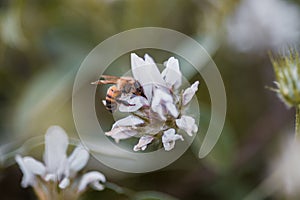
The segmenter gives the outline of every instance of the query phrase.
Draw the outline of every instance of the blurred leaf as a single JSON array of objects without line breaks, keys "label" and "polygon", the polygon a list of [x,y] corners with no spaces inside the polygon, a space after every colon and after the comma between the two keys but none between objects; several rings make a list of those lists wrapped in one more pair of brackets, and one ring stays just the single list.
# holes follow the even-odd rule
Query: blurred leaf
[{"label": "blurred leaf", "polygon": [[135,200],[178,200],[178,199],[166,194],[154,191],[146,191],[142,192],[139,192],[135,195],[134,196],[132,199]]},{"label": "blurred leaf", "polygon": [[[228,122],[227,122],[219,139],[217,143],[207,157],[203,160],[205,164],[217,171],[223,173],[227,171],[225,170],[229,170],[233,163],[233,159],[236,154],[236,141],[233,132],[230,127]],[[197,156],[199,151],[199,150],[206,132],[208,126],[210,122],[210,112],[207,106],[201,105],[201,114],[200,125],[201,123],[200,129],[198,133],[192,146],[193,151]]]},{"label": "blurred leaf", "polygon": [[9,46],[12,47],[20,48],[21,49],[28,45],[28,42],[23,32],[23,30],[21,20],[21,14],[23,1],[21,0],[17,1],[15,1],[10,8],[4,12],[0,13],[0,34],[2,38],[1,38],[4,43]]}]

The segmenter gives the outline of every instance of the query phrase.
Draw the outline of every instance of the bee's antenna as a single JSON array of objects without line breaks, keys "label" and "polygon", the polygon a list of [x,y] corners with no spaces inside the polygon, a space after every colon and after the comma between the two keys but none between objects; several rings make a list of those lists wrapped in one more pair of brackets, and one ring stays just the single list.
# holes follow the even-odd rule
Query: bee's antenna
[{"label": "bee's antenna", "polygon": [[101,80],[96,80],[98,81],[96,81],[90,83],[94,85],[103,84]]}]

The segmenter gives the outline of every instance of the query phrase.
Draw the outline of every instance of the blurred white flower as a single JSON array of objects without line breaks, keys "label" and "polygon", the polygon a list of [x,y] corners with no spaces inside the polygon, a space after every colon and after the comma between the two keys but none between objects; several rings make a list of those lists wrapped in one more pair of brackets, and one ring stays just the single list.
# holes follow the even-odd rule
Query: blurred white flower
[{"label": "blurred white flower", "polygon": [[16,157],[16,161],[18,164],[23,174],[22,182],[21,183],[22,187],[26,187],[31,186],[35,187],[37,183],[36,182],[36,175],[44,176],[46,172],[46,170],[44,166],[41,162],[37,161],[34,159],[30,157],[26,157],[22,158],[21,156],[17,155]]},{"label": "blurred white flower", "polygon": [[78,190],[80,192],[84,191],[87,187],[89,185],[94,189],[99,191],[104,189],[104,186],[98,181],[103,182],[107,181],[106,180],[105,176],[101,173],[96,171],[92,171],[92,172],[85,173],[79,183]]},{"label": "blurred white flower", "polygon": [[141,85],[144,91],[145,97],[139,96],[122,98],[122,101],[126,101],[128,103],[119,105],[119,111],[131,114],[127,117],[117,121],[112,127],[111,131],[106,132],[106,135],[111,136],[117,143],[120,140],[135,137],[139,138],[138,144],[134,146],[133,151],[145,150],[149,144],[156,140],[160,140],[167,152],[175,147],[175,141],[179,139],[183,140],[182,136],[175,133],[181,129],[186,132],[189,136],[197,132],[198,128],[193,118],[184,114],[184,113],[193,97],[198,89],[199,81],[197,81],[184,91],[179,92],[182,82],[182,75],[179,67],[179,63],[177,59],[173,57],[169,58],[165,63],[165,69],[160,73],[154,61],[147,53],[143,59],[132,52],[131,57],[132,72],[134,77]]},{"label": "blurred white flower", "polygon": [[23,158],[19,155],[16,156],[16,160],[20,168],[23,173],[23,177],[21,185],[24,187],[32,186],[35,190],[47,192],[49,192],[44,189],[51,189],[46,187],[50,185],[44,183],[48,182],[53,184],[61,189],[67,189],[74,190],[74,194],[75,193],[79,194],[87,188],[83,186],[92,185],[90,186],[94,188],[100,188],[99,186],[100,182],[105,182],[104,176],[99,172],[92,172],[95,173],[101,174],[98,179],[84,179],[85,175],[81,178],[76,174],[84,168],[88,161],[89,157],[89,153],[81,146],[76,147],[72,153],[68,158],[66,152],[69,144],[67,135],[61,127],[57,126],[51,126],[47,131],[45,138],[45,146],[44,159],[45,165],[31,157],[23,157]]},{"label": "blurred white flower", "polygon": [[[274,181],[279,184],[281,189],[284,194],[291,197],[293,196],[295,197],[299,197],[300,193],[299,189],[300,187],[300,142],[298,139],[290,138],[283,146],[281,155],[280,156],[274,164],[275,168],[274,170],[276,174]],[[271,184],[269,187],[273,187]]]},{"label": "blurred white flower", "polygon": [[235,14],[229,19],[227,25],[228,39],[229,43],[235,47],[238,50],[243,52],[260,50],[263,51],[271,49],[276,50],[280,47],[285,46],[288,44],[293,44],[298,43],[300,35],[300,27],[299,20],[300,16],[299,9],[296,5],[290,2],[281,0],[243,0],[238,7]]}]

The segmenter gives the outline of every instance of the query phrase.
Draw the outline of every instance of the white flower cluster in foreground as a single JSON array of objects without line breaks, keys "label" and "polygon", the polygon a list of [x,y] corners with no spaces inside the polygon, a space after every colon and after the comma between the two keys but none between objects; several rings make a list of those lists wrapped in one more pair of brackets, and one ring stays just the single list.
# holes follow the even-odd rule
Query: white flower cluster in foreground
[{"label": "white flower cluster in foreground", "polygon": [[61,127],[57,126],[52,126],[47,131],[45,138],[44,164],[31,157],[22,157],[19,155],[16,156],[16,160],[22,172],[23,172],[22,187],[32,186],[40,199],[59,199],[61,194],[65,197],[69,196],[71,199],[75,199],[86,190],[89,184],[94,190],[103,190],[104,186],[100,184],[106,181],[105,177],[102,173],[95,171],[89,172],[81,176],[80,177],[77,173],[84,168],[88,161],[89,157],[89,152],[81,146],[76,147],[75,149],[69,157],[67,157],[66,152],[69,144],[67,135]]},{"label": "white flower cluster in foreground", "polygon": [[198,128],[193,117],[185,115],[185,112],[190,102],[198,89],[199,81],[197,81],[188,88],[182,91],[179,90],[182,83],[182,73],[181,73],[178,60],[173,57],[170,58],[164,63],[165,67],[161,74],[154,61],[150,56],[146,54],[143,59],[132,53],[131,56],[131,64],[133,76],[140,83],[143,88],[145,96],[121,96],[122,100],[128,102],[128,104],[122,104],[118,107],[120,112],[128,112],[130,115],[115,122],[112,127],[111,131],[105,133],[107,136],[111,136],[117,143],[120,140],[135,137],[139,137],[139,142],[133,148],[134,151],[145,150],[148,144],[158,140],[162,143],[165,150],[168,151],[174,148],[176,140],[184,140],[182,135],[177,134],[180,129],[184,131],[190,136],[198,131]]}]

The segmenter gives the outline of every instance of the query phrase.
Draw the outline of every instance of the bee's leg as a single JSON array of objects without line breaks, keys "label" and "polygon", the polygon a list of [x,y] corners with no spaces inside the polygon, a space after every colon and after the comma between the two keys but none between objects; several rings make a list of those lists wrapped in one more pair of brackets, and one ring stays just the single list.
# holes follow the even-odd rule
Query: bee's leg
[{"label": "bee's leg", "polygon": [[117,82],[113,80],[97,80],[97,81],[90,83],[95,85],[100,84],[114,84]]}]

